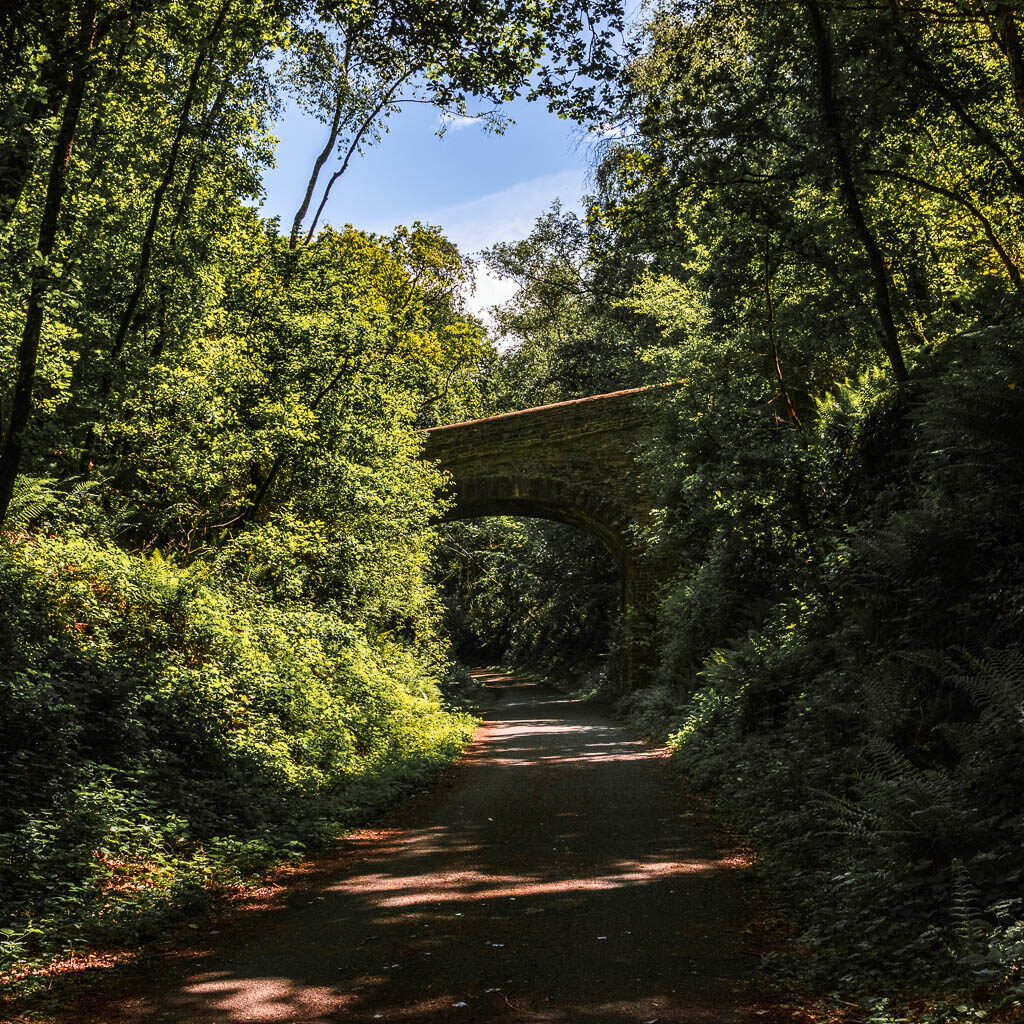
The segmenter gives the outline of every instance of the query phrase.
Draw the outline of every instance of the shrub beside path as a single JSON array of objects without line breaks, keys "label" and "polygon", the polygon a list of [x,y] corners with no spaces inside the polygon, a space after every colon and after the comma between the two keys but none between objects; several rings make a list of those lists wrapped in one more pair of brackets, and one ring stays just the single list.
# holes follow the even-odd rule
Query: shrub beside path
[{"label": "shrub beside path", "polygon": [[664,751],[640,741],[591,706],[522,679],[484,675],[496,701],[464,758],[433,790],[402,804],[382,827],[346,837],[335,854],[313,861],[272,896],[217,921],[191,949],[166,952],[123,968],[63,1019],[74,1024],[286,1022],[290,1024],[391,1021],[425,1024],[529,1021],[608,1024],[722,1024],[748,1019],[741,991],[756,967],[756,951],[745,930],[749,915],[746,859],[683,794]]}]

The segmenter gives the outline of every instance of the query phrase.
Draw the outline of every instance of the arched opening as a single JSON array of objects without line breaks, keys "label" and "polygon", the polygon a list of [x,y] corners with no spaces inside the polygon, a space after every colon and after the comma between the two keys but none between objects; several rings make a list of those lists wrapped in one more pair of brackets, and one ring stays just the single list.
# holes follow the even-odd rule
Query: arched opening
[{"label": "arched opening", "polygon": [[621,674],[621,636],[623,577],[621,554],[602,535],[567,516],[546,514],[548,510],[518,506],[514,517],[508,504],[499,508],[462,508],[443,524],[435,562],[438,583],[445,602],[446,625],[456,656],[465,665],[499,665],[552,675],[586,685],[618,684]]},{"label": "arched opening", "polygon": [[596,537],[623,570],[629,561],[628,531],[630,523],[629,511],[620,508],[597,489],[548,476],[453,474],[448,496],[452,503],[443,517],[444,521],[468,520],[483,517],[523,517],[558,522],[577,528]]},{"label": "arched opening", "polygon": [[[446,522],[474,520],[489,517],[518,517],[527,522],[537,520],[575,527],[577,532],[592,538],[609,557],[609,573],[615,570],[606,600],[610,616],[603,682],[619,692],[631,689],[648,661],[654,626],[646,594],[653,591],[632,540],[636,524],[631,509],[615,501],[622,491],[606,486],[582,465],[566,476],[541,476],[522,472],[486,473],[468,472],[449,465],[447,491],[450,504],[442,519]],[[552,574],[552,585],[572,587],[579,584],[561,571]],[[441,584],[454,567],[450,564],[437,572]],[[530,459],[519,459],[519,465],[530,465]]]}]

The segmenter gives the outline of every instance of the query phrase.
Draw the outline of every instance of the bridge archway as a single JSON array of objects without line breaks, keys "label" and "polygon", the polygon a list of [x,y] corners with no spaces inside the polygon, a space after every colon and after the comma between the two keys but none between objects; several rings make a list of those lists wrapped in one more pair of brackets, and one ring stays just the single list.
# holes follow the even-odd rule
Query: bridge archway
[{"label": "bridge archway", "polygon": [[642,532],[650,519],[653,502],[641,485],[637,456],[658,429],[658,415],[651,388],[640,388],[549,405],[428,430],[423,456],[436,462],[446,472],[451,506],[443,517],[446,521],[496,515],[521,516],[554,520],[575,526],[596,535],[619,565],[622,584],[621,687],[628,690],[639,685],[653,661],[657,575],[643,546]]},{"label": "bridge archway", "polygon": [[458,476],[452,475],[451,497],[452,505],[442,518],[446,521],[461,520],[489,516],[518,516],[556,521],[576,527],[595,535],[621,568],[629,561],[628,513],[592,489],[547,477],[478,475],[464,473]]}]

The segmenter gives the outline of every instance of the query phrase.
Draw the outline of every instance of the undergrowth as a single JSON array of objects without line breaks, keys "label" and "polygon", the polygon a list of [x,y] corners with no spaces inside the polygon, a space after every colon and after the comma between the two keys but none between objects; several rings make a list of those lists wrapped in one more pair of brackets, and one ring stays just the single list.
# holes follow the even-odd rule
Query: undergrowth
[{"label": "undergrowth", "polygon": [[[0,547],[0,748],[7,752],[0,769],[0,970],[9,980],[55,959],[106,945],[130,945],[151,939],[170,923],[198,912],[218,890],[230,889],[329,840],[425,780],[460,752],[475,722],[469,713],[444,708],[434,668],[390,637],[369,637],[330,609],[299,602],[273,602],[206,561],[184,568],[158,556],[143,557],[94,540],[21,533]],[[21,506],[38,513],[41,498]]]},{"label": "undergrowth", "polygon": [[[789,525],[786,544],[739,543],[719,523],[702,560],[680,571],[664,595],[661,623],[664,658],[659,682],[624,699],[622,709],[646,732],[666,737],[689,778],[753,836],[782,908],[802,928],[796,944],[767,963],[769,974],[832,993],[851,1021],[1009,1019],[1024,1017],[1024,647],[1020,640],[1024,614],[1024,387],[1018,322],[952,340],[922,359],[904,392],[879,391],[874,381],[851,382],[821,410],[814,440],[801,457],[803,493],[820,495],[803,531]],[[726,601],[747,601],[746,587],[774,594],[757,620],[740,629]],[[730,586],[719,586],[720,567],[728,564]],[[721,503],[751,499],[725,493]],[[935,997],[913,1009],[922,992]]]}]

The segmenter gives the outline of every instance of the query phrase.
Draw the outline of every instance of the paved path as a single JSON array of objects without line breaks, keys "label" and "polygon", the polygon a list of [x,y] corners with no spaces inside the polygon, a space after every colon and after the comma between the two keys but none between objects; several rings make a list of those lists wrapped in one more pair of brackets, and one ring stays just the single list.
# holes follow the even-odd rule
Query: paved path
[{"label": "paved path", "polygon": [[755,963],[741,936],[746,918],[743,861],[718,839],[695,807],[683,801],[664,752],[638,741],[592,707],[532,684],[494,677],[497,700],[464,759],[435,790],[400,807],[386,826],[345,841],[346,854],[312,874],[276,904],[232,916],[204,938],[207,948],[165,957],[136,970],[123,999],[81,1017],[106,1024],[280,1022],[290,1024],[389,1021],[411,1024],[546,1022],[553,1024],[723,1024],[743,1019],[733,984],[749,976]]}]

